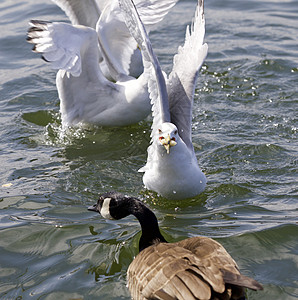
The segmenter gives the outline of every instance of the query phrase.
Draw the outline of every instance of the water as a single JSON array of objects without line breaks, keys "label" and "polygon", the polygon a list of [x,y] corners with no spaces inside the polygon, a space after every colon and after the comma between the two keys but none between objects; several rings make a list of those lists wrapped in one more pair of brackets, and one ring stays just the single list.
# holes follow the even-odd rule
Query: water
[{"label": "water", "polygon": [[[5,0],[0,2],[0,84],[0,147],[1,151],[0,190],[0,299],[130,299],[125,283],[125,275],[129,264],[137,252],[139,225],[133,217],[118,221],[107,221],[85,208],[96,202],[98,193],[113,190],[137,196],[145,201],[156,212],[163,233],[169,241],[176,241],[190,236],[203,235],[215,238],[223,244],[238,263],[243,273],[256,279],[265,286],[262,292],[248,292],[248,299],[298,299],[298,248],[297,161],[298,36],[297,23],[298,1],[232,1],[207,0],[205,4],[206,24],[206,40],[209,45],[209,52],[197,85],[194,107],[193,139],[198,160],[208,179],[206,191],[194,199],[181,202],[169,202],[143,189],[142,175],[136,171],[145,163],[150,131],[150,120],[126,128],[106,128],[90,127],[74,129],[63,135],[59,113],[59,102],[55,85],[55,73],[35,54],[31,53],[31,46],[25,42],[28,19],[67,20],[62,11],[48,0],[36,5],[36,1]],[[184,29],[191,19],[196,5],[195,0],[180,1],[167,18],[152,31],[151,40],[165,70],[170,71],[173,55],[184,37]]]}]

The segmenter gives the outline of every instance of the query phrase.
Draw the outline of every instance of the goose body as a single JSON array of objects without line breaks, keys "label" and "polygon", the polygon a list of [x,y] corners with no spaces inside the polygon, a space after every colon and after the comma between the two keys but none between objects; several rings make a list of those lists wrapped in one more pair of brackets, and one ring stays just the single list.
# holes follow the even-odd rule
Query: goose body
[{"label": "goose body", "polygon": [[142,233],[139,244],[139,248],[140,252],[129,266],[127,273],[127,277],[128,287],[133,299],[137,300],[146,299],[178,299],[182,300],[203,299],[226,299],[245,300],[245,288],[249,288],[253,290],[261,290],[262,286],[255,280],[241,274],[236,263],[220,243],[210,238],[197,236],[174,243],[167,243],[159,229],[157,219],[153,212],[142,202],[136,198],[122,195],[123,194],[112,192],[101,195],[97,203],[87,209],[100,213],[104,218],[113,219],[120,219],[132,214],[139,220],[142,229]]},{"label": "goose body", "polygon": [[[124,126],[136,123],[148,116],[151,110],[148,88],[148,80],[143,71],[141,55],[136,42],[127,29],[117,0],[108,1],[92,0],[85,1],[69,0],[54,0],[66,13],[73,24],[58,22],[48,22],[32,20],[28,32],[28,42],[34,44],[33,52],[41,53],[44,59],[50,63],[52,68],[57,69],[56,83],[60,101],[60,108],[63,125],[67,126],[82,123],[88,123],[104,126]],[[145,16],[147,25],[154,24],[162,20],[177,0],[137,0],[138,6]],[[91,9],[93,11],[88,21],[88,13]],[[99,18],[94,26],[96,17]],[[137,70],[136,65],[142,67]]]},{"label": "goose body", "polygon": [[203,43],[205,30],[205,22],[203,8],[203,1],[199,0],[194,19],[191,28],[187,27],[184,45],[179,47],[178,51],[173,60],[173,68],[168,77],[162,71],[157,58],[154,52],[140,15],[132,0],[119,0],[120,5],[123,10],[128,28],[142,50],[144,70],[149,75],[148,88],[152,106],[153,124],[152,122],[151,144],[148,148],[147,164],[138,171],[144,172],[143,181],[146,188],[154,191],[168,199],[178,200],[193,197],[204,191],[206,184],[206,177],[198,165],[192,142],[192,110],[195,86],[200,68],[207,54],[207,44]]}]

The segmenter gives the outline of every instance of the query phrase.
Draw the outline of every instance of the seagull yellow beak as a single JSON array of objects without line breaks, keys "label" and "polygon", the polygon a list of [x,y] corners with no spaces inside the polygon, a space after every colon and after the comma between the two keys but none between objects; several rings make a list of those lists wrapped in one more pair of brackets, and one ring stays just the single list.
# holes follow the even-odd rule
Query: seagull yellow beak
[{"label": "seagull yellow beak", "polygon": [[167,152],[168,155],[170,151],[170,147],[172,147],[176,145],[178,143],[175,140],[175,138],[170,139],[172,138],[170,136],[169,133],[167,137],[162,139],[161,142],[162,144],[165,148]]}]

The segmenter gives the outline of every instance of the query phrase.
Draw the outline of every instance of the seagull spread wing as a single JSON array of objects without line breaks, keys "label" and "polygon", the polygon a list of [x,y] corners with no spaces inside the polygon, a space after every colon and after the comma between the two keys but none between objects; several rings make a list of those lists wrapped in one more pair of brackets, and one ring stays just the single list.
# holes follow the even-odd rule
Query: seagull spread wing
[{"label": "seagull spread wing", "polygon": [[61,8],[69,18],[73,25],[83,25],[95,28],[97,22],[102,11],[108,0],[83,0],[85,1],[77,0],[52,0],[55,4]]},{"label": "seagull spread wing", "polygon": [[[122,75],[128,75],[131,61],[131,57],[137,48],[137,44],[135,40],[128,31],[123,15],[117,0],[107,3],[97,23],[96,28],[99,38],[99,43],[102,55],[111,76],[115,81],[122,80],[126,77]],[[141,54],[138,62],[142,64]]]},{"label": "seagull spread wing", "polygon": [[[84,47],[86,42],[90,41],[89,37],[93,34],[93,38],[97,36],[95,30],[90,28],[81,26],[81,28],[76,27],[66,23],[50,22],[31,20],[28,24],[32,26],[28,32],[28,41],[34,45],[33,52],[42,53],[42,57],[47,61],[50,62],[53,69],[58,69],[63,70],[70,75],[77,77],[82,73],[82,66],[81,51]],[[93,45],[97,48],[97,42]]]},{"label": "seagull spread wing", "polygon": [[178,1],[179,0],[136,0],[134,2],[143,24],[145,24],[148,32],[148,28],[150,29],[149,25],[153,25],[161,21],[169,11]]},{"label": "seagull spread wing", "polygon": [[170,122],[169,104],[165,80],[160,66],[157,58],[153,51],[152,46],[147,34],[144,26],[142,22],[134,4],[131,0],[118,0],[123,10],[127,26],[129,30],[135,39],[142,50],[144,67],[144,71],[148,78],[148,88],[151,100],[152,108],[153,121],[152,128],[153,133],[162,122]]},{"label": "seagull spread wing", "polygon": [[[116,121],[113,123],[109,124],[109,115],[116,115],[113,111],[117,109],[117,104],[123,100],[119,97],[125,92],[119,90],[121,87],[106,79],[103,75],[98,65],[99,49],[97,43],[98,39],[96,31],[92,28],[79,25],[75,26],[66,23],[35,21],[30,21],[31,27],[28,32],[28,42],[34,44],[33,51],[41,53],[44,59],[51,63],[51,67],[55,69],[59,69],[56,82],[59,90],[60,85],[59,99],[64,99],[61,103],[61,110],[64,124],[74,124],[80,122],[92,123],[96,124],[105,114],[107,120],[105,125],[118,125]],[[119,119],[119,124],[123,121]]]},{"label": "seagull spread wing", "polygon": [[[135,40],[131,35],[125,25],[124,20],[119,8],[118,0],[86,0],[82,1],[78,0],[51,0],[55,3],[67,14],[73,25],[83,25],[96,28],[99,38],[101,53],[104,58],[104,62],[101,66],[106,76],[114,80],[125,80],[128,74],[138,77],[143,72],[142,64],[142,60],[140,52],[137,48],[137,44]],[[153,25],[161,21],[178,0],[137,0],[136,5],[139,11],[143,21],[148,26]]]},{"label": "seagull spread wing", "polygon": [[197,81],[199,71],[207,54],[208,48],[207,43],[203,44],[205,29],[205,23],[203,5],[203,0],[200,0],[196,10],[195,16],[190,28],[187,25],[184,45],[178,48],[178,52],[174,57],[173,68],[167,84],[168,88],[170,112],[171,114],[171,122],[175,124],[179,131],[179,135],[190,149],[193,149],[191,134],[192,109],[195,86]]},{"label": "seagull spread wing", "polygon": [[[138,59],[135,64],[139,64],[139,73],[142,73],[142,59],[135,40],[131,35],[126,25],[122,12],[119,7],[118,0],[114,0],[107,3],[101,15],[96,27],[99,37],[99,41],[101,50],[109,71],[109,72],[114,80],[123,80],[123,74],[128,75],[131,67],[131,58],[134,53],[134,59]],[[164,17],[175,4],[177,0],[138,0],[134,2],[143,22],[149,30],[151,26],[161,21]],[[139,74],[134,74],[138,76]]]}]

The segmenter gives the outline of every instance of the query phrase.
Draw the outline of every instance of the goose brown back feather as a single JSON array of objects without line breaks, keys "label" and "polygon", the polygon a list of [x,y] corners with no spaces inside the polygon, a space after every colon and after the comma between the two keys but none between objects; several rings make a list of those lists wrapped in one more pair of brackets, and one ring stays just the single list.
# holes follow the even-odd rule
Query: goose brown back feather
[{"label": "goose brown back feather", "polygon": [[226,299],[241,299],[244,295],[244,286],[256,290],[262,289],[262,286],[254,280],[240,274],[236,263],[223,247],[221,244],[209,238],[203,237],[194,237],[175,243],[161,243],[149,247],[142,251],[134,260],[129,267],[128,272],[128,287],[131,292],[133,299]]}]

